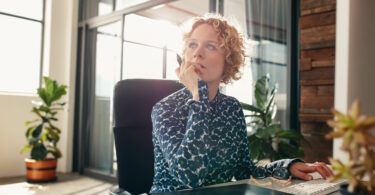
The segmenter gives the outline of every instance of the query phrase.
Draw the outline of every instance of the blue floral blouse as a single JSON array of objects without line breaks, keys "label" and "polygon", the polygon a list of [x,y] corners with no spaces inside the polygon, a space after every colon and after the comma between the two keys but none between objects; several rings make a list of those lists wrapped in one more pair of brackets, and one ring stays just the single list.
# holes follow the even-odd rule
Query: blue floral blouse
[{"label": "blue floral blouse", "polygon": [[[248,145],[245,120],[241,105],[238,100],[233,97],[227,96],[219,92],[213,100],[209,103],[208,88],[206,81],[198,80],[199,94],[199,101],[194,101],[190,92],[186,87],[166,97],[154,105],[152,112],[154,154],[155,158],[153,183],[150,193],[167,192],[227,182],[231,181],[233,177],[237,180],[248,179],[255,167],[250,156]],[[276,167],[287,167],[299,159],[288,159],[281,160],[265,165],[265,168],[271,172]]]}]

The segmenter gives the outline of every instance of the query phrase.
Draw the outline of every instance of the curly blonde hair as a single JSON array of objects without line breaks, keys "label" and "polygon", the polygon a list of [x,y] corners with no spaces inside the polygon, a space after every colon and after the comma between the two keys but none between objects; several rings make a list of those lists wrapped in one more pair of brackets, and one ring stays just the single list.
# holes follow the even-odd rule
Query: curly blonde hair
[{"label": "curly blonde hair", "polygon": [[185,33],[183,37],[184,43],[183,51],[183,55],[185,54],[187,46],[187,41],[191,36],[194,30],[200,25],[204,24],[208,24],[212,26],[216,30],[218,34],[219,43],[219,47],[224,49],[225,61],[224,66],[223,77],[221,82],[225,84],[229,83],[233,80],[239,80],[241,77],[240,69],[244,64],[245,57],[244,44],[244,40],[243,35],[238,32],[236,28],[228,23],[223,17],[216,15],[208,15],[201,17],[196,17],[189,32]]}]

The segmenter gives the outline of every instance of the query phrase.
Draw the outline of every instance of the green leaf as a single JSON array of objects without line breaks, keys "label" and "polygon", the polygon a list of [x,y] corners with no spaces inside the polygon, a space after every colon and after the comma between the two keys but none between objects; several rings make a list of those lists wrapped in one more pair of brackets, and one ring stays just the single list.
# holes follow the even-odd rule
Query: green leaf
[{"label": "green leaf", "polygon": [[256,160],[258,160],[262,159],[262,153],[261,142],[260,144],[261,140],[259,139],[254,139],[249,142],[249,150],[252,158]]},{"label": "green leaf", "polygon": [[260,115],[258,114],[254,114],[250,115],[244,115],[245,119],[247,117],[258,117],[259,119]]},{"label": "green leaf", "polygon": [[269,75],[266,75],[260,78],[260,79],[256,81],[255,88],[255,93],[256,104],[258,108],[264,109],[267,101],[268,92],[269,88]]},{"label": "green leaf", "polygon": [[52,98],[51,101],[52,102],[59,100],[61,97],[67,93],[66,90],[67,86],[65,85],[60,85],[62,86],[58,86],[54,93]]},{"label": "green leaf", "polygon": [[67,103],[65,102],[61,102],[63,103],[54,103],[51,105],[56,105],[63,106]]},{"label": "green leaf", "polygon": [[43,122],[44,123],[48,123],[49,121],[49,119],[43,116],[41,117]]},{"label": "green leaf", "polygon": [[272,122],[273,116],[272,118],[272,113],[267,113],[265,116],[266,121],[265,126],[267,126],[271,124]]},{"label": "green leaf", "polygon": [[256,107],[245,103],[241,103],[243,109],[246,110],[252,111],[258,113],[263,114],[263,111],[260,109]]},{"label": "green leaf", "polygon": [[39,88],[38,87],[37,92],[39,96],[46,105],[48,105],[48,98],[46,92],[44,88]]},{"label": "green leaf", "polygon": [[30,127],[27,129],[25,134],[26,138],[29,138],[30,135],[33,130],[34,130],[35,126],[31,126],[33,127]]},{"label": "green leaf", "polygon": [[269,154],[273,154],[273,150],[272,146],[269,142],[264,139],[259,138],[254,134],[249,136],[248,135],[249,149],[250,153],[253,160],[256,161],[264,159],[269,157]]},{"label": "green leaf", "polygon": [[30,125],[31,124],[40,120],[41,119],[36,119],[31,121],[27,121],[23,124],[26,126]]},{"label": "green leaf", "polygon": [[41,134],[43,135],[39,138],[44,142],[47,141],[48,137],[47,139],[48,132],[46,131],[45,131]]},{"label": "green leaf", "polygon": [[38,144],[39,140],[39,138],[30,137],[29,140],[29,145],[33,145],[33,146],[37,144]]},{"label": "green leaf", "polygon": [[271,116],[275,114],[273,112],[275,108],[275,106],[276,106],[274,102],[274,98],[276,94],[275,94],[277,90],[277,86],[274,86],[271,92],[270,97],[268,100],[265,113],[267,114],[268,113],[272,113]]},{"label": "green leaf", "polygon": [[278,136],[278,137],[287,139],[292,140],[297,142],[302,141],[307,144],[311,149],[312,147],[312,146],[308,140],[306,140],[304,136],[298,132],[294,130],[283,130],[279,132],[278,132],[276,136]]},{"label": "green leaf", "polygon": [[299,140],[304,138],[301,134],[293,130],[284,130],[280,131],[275,135],[281,138],[285,138],[295,140]]},{"label": "green leaf", "polygon": [[39,110],[44,112],[49,113],[50,112],[50,108],[46,106],[44,106],[43,105],[39,107]]},{"label": "green leaf", "polygon": [[43,128],[43,124],[41,124],[37,126],[32,132],[32,137],[34,138],[38,138],[42,135],[41,134]]},{"label": "green leaf", "polygon": [[61,130],[57,127],[51,124],[53,123],[49,122],[50,128],[58,133],[61,133]]},{"label": "green leaf", "polygon": [[21,149],[20,154],[22,154],[28,151],[33,147],[29,145],[27,145],[25,146]]},{"label": "green leaf", "polygon": [[256,133],[256,136],[260,138],[267,138],[274,137],[276,133],[280,130],[280,125],[278,124],[275,124],[271,125],[267,127],[263,127],[258,129]]},{"label": "green leaf", "polygon": [[62,108],[51,108],[51,111],[61,110],[65,110]]},{"label": "green leaf", "polygon": [[299,147],[297,147],[288,143],[284,141],[280,141],[278,146],[278,150],[279,156],[278,154],[278,159],[274,159],[276,160],[286,158],[292,158],[303,157],[304,155],[303,150]]},{"label": "green leaf", "polygon": [[38,115],[38,116],[42,118],[42,116],[37,108],[33,107],[32,112],[33,112]]},{"label": "green leaf", "polygon": [[61,157],[62,155],[59,149],[57,148],[55,148],[49,147],[48,152],[52,154],[56,159]]},{"label": "green leaf", "polygon": [[36,145],[32,148],[31,153],[31,158],[37,160],[44,160],[47,154],[47,151],[45,147],[42,143],[40,143]]},{"label": "green leaf", "polygon": [[48,135],[51,139],[51,141],[57,141],[55,142],[59,141],[59,137],[58,133],[56,133],[53,129],[49,128],[46,128],[48,133]]}]

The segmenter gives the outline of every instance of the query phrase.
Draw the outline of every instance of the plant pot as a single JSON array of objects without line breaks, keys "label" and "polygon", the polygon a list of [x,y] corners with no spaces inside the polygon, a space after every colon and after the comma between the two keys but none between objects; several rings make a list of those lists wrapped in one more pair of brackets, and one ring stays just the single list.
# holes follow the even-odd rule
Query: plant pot
[{"label": "plant pot", "polygon": [[45,182],[56,181],[57,177],[56,178],[56,173],[57,159],[47,159],[42,161],[38,161],[33,159],[29,159],[27,158],[23,161],[25,161],[27,172],[27,181],[31,183],[36,183]]}]

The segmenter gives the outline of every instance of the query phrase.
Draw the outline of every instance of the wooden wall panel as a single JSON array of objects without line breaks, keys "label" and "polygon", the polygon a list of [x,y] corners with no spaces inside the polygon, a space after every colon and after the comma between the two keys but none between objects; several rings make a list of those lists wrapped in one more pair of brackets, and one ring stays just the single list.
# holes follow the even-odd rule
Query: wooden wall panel
[{"label": "wooden wall panel", "polygon": [[333,117],[331,109],[334,105],[334,88],[335,66],[335,47],[336,25],[336,0],[300,0],[300,17],[299,21],[300,35],[300,57],[299,61],[300,75],[300,101],[299,116],[301,132],[312,145],[311,149],[308,145],[303,144],[305,152],[305,161],[309,162],[320,161],[328,162],[328,157],[332,156],[332,140],[326,140],[324,136],[331,130],[325,122]]},{"label": "wooden wall panel", "polygon": [[300,18],[300,29],[304,29],[314,27],[319,27],[319,26],[335,24],[335,18],[336,14],[335,11],[330,11],[332,12],[327,12],[323,13],[315,14],[304,16]]}]

